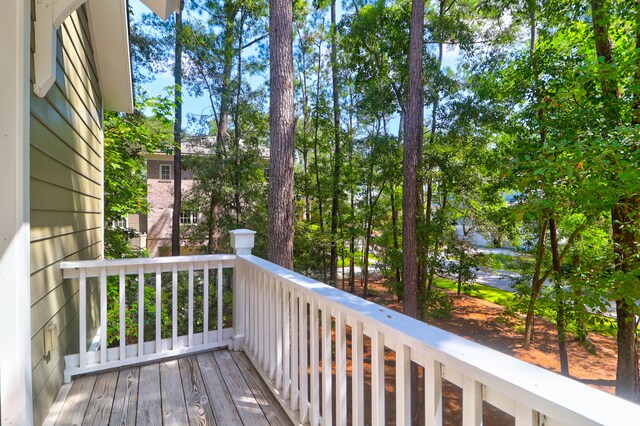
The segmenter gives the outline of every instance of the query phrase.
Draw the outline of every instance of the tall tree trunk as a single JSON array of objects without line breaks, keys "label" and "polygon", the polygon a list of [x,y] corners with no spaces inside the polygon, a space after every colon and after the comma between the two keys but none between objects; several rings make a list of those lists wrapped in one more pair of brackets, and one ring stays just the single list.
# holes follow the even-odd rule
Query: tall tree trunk
[{"label": "tall tree trunk", "polygon": [[561,375],[569,376],[569,371],[568,358],[566,346],[565,312],[561,270],[560,260],[558,246],[556,220],[552,216],[549,220],[550,243],[552,255],[552,261],[554,273],[554,284],[557,307],[556,318],[556,324],[558,339],[558,345],[561,368]]},{"label": "tall tree trunk", "polygon": [[270,53],[270,171],[268,217],[268,257],[270,261],[289,269],[293,269],[293,242],[294,230],[293,226],[294,210],[294,129],[293,116],[294,94],[293,87],[292,2],[284,0],[270,0],[270,39],[269,43]]},{"label": "tall tree trunk", "polygon": [[406,120],[407,126],[407,136],[404,147],[403,170],[403,260],[404,314],[417,318],[418,310],[418,287],[417,218],[417,167],[419,162],[418,158],[423,137],[423,125],[424,121],[423,110],[422,60],[424,17],[424,0],[412,0],[409,54],[409,83]]},{"label": "tall tree trunk", "polygon": [[335,286],[337,283],[337,250],[340,185],[341,168],[342,164],[340,116],[339,97],[338,80],[337,47],[336,32],[337,34],[336,17],[336,0],[331,0],[331,57],[332,79],[334,130],[334,165],[333,176],[331,226],[330,247],[330,272],[329,283]]},{"label": "tall tree trunk", "polygon": [[182,46],[182,11],[185,3],[181,1],[179,10],[176,14],[175,31],[175,46],[174,81],[175,87],[174,91],[175,107],[174,132],[174,162],[173,166],[174,172],[172,226],[171,238],[172,256],[180,256],[180,218],[182,193],[181,188],[181,142],[182,120],[182,63],[181,59],[183,47]]},{"label": "tall tree trunk", "polygon": [[[424,23],[424,10],[425,2],[421,0],[412,0],[412,5],[408,59],[409,63],[409,84],[407,98],[406,127],[407,136],[405,140],[403,166],[403,289],[404,294],[403,303],[404,313],[414,318],[418,317],[418,256],[417,233],[417,172],[423,140],[423,132],[424,118],[423,66],[422,62]],[[420,413],[417,394],[418,386],[418,373],[416,365],[412,363],[411,374],[411,407],[413,423],[417,424]]]},{"label": "tall tree trunk", "polygon": [[[621,296],[616,302],[618,332],[617,337],[617,345],[618,351],[616,381],[616,395],[635,402],[640,402],[640,372],[638,366],[637,339],[637,326],[634,302],[630,303]],[[601,84],[604,103],[603,113],[609,119],[611,128],[619,124],[620,120],[619,102],[620,94],[616,73],[610,70],[616,63],[614,54],[613,43],[609,35],[610,11],[611,4],[605,0],[592,0],[591,5],[595,44],[597,56],[603,58],[601,66]],[[626,274],[633,269],[631,262],[637,251],[638,237],[636,231],[638,224],[638,211],[640,207],[640,198],[636,195],[622,195],[612,209],[612,225],[613,249],[616,260],[615,269]],[[637,40],[637,46],[640,47],[640,40]]]},{"label": "tall tree trunk", "polygon": [[528,349],[533,339],[533,331],[535,315],[535,304],[539,295],[540,290],[544,281],[540,279],[541,268],[544,257],[545,246],[546,226],[547,222],[546,220],[542,220],[539,225],[538,245],[536,253],[534,274],[532,280],[532,288],[529,300],[527,313],[525,321],[525,333],[523,346]]},{"label": "tall tree trunk", "polygon": [[315,173],[317,196],[319,219],[319,224],[321,236],[321,256],[323,281],[327,281],[326,260],[326,255],[324,241],[324,225],[323,206],[321,185],[319,173],[318,139],[319,127],[320,106],[321,72],[322,42],[319,40],[318,47],[318,69],[316,85],[315,120],[314,125],[314,151]]}]

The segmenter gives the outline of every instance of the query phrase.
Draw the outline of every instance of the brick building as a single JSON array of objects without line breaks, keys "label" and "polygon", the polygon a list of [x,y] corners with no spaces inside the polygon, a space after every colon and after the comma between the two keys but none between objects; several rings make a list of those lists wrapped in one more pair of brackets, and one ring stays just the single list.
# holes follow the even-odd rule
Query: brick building
[{"label": "brick building", "polygon": [[[148,214],[129,214],[126,226],[138,232],[140,236],[133,241],[133,245],[142,248],[146,247],[152,257],[171,255],[171,242],[174,186],[174,155],[160,153],[147,154],[147,199],[149,207]],[[182,144],[182,155],[209,155],[215,140],[211,137],[187,137]],[[184,199],[194,185],[193,171],[182,168],[182,194]],[[201,218],[197,212],[182,211],[180,220],[181,224],[186,226],[196,223]],[[203,242],[186,240],[181,240],[181,254],[193,254]]]}]

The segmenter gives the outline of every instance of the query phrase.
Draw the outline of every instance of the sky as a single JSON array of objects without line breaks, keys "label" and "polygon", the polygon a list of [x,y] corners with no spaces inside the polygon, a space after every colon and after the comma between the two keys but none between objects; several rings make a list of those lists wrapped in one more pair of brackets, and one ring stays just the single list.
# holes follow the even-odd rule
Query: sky
[{"label": "sky", "polygon": [[[186,126],[188,115],[194,115],[211,114],[211,110],[208,98],[204,96],[195,97],[187,92],[183,94],[183,122]],[[166,92],[166,88],[172,86],[174,81],[172,73],[168,71],[156,74],[154,81],[142,85],[143,89],[152,96],[162,94]],[[457,45],[452,48],[446,46],[443,56],[443,67],[448,67],[455,69],[459,55]],[[134,12],[134,21],[140,19],[143,14],[150,13],[150,10],[138,0],[130,0],[130,4]],[[253,76],[249,78],[249,82],[254,88],[260,85],[265,84],[268,78],[268,69],[263,75]],[[339,20],[343,12],[341,6],[338,1],[337,17]],[[251,48],[244,54],[252,56],[256,52],[255,48]],[[389,123],[391,128],[397,128],[397,118]],[[196,128],[188,127],[185,130],[189,133],[194,133]]]}]

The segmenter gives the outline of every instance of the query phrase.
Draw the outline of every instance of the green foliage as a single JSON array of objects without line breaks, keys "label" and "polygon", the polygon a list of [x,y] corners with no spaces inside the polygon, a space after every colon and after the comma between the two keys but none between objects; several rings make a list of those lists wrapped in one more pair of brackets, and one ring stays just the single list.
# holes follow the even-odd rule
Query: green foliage
[{"label": "green foliage", "polygon": [[[125,336],[127,345],[137,343],[138,339],[139,285],[137,276],[125,276]],[[109,277],[107,288],[107,337],[109,346],[117,346],[120,342],[120,290],[118,277]],[[155,326],[156,316],[156,287],[154,274],[144,274],[144,304],[145,310],[143,318],[145,341],[152,341],[157,339]],[[163,273],[161,279],[161,339],[172,337],[173,323],[173,285],[171,273]],[[189,289],[187,272],[179,272],[176,286],[177,294],[176,326],[178,335],[186,335],[188,331],[188,299]],[[194,274],[194,297],[193,302],[194,312],[193,333],[202,333],[204,325],[204,273],[199,271]],[[209,314],[208,323],[209,331],[216,330],[218,326],[217,309],[217,275],[216,270],[209,270]],[[231,326],[232,292],[232,271],[227,269],[223,275],[223,316],[221,320],[224,328]]]},{"label": "green foliage", "polygon": [[167,98],[157,97],[148,98],[140,96],[134,112],[130,114],[117,113],[112,111],[105,111],[104,120],[104,195],[105,253],[106,258],[116,258],[136,256],[137,252],[132,251],[127,242],[132,235],[130,230],[114,229],[114,222],[130,213],[147,212],[146,193],[147,189],[146,178],[146,161],[144,154],[167,150],[171,148],[170,127],[170,117],[172,104]]}]

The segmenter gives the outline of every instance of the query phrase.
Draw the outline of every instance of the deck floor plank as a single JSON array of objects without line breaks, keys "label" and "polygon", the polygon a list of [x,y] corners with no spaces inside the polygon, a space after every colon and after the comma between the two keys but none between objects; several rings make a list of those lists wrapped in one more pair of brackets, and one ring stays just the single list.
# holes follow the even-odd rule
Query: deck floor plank
[{"label": "deck floor plank", "polygon": [[138,402],[136,420],[136,424],[141,425],[162,425],[162,407],[161,400],[160,379],[159,364],[151,364],[140,367],[139,383],[138,390]]},{"label": "deck floor plank", "polygon": [[233,358],[255,397],[261,407],[268,422],[273,425],[281,424],[283,418],[288,419],[286,413],[282,410],[280,405],[270,390],[255,369],[245,354],[240,352],[230,352],[229,355]]},{"label": "deck floor plank", "polygon": [[216,425],[210,401],[201,374],[196,357],[190,356],[178,360],[184,395],[189,423],[191,425]]},{"label": "deck floor plank", "polygon": [[179,365],[177,360],[171,360],[160,363],[160,378],[161,382],[162,410],[163,425],[168,426],[183,426],[188,424],[185,396],[182,391],[182,383],[180,375]]},{"label": "deck floor plank", "polygon": [[78,377],[60,391],[56,405],[46,420],[46,424],[67,426],[84,424],[120,426],[139,425],[230,425],[292,425],[287,416],[244,354],[231,353],[227,350],[217,350],[170,360]]},{"label": "deck floor plank", "polygon": [[138,390],[140,369],[136,367],[121,370],[119,373],[110,422],[110,426],[122,426],[135,424],[136,418],[136,413],[138,397]]},{"label": "deck floor plank", "polygon": [[56,424],[61,425],[81,425],[86,412],[96,380],[96,375],[82,376],[74,380],[61,412],[57,420]]},{"label": "deck floor plank", "polygon": [[228,390],[221,373],[215,360],[211,353],[204,353],[196,356],[200,370],[202,374],[203,381],[207,391],[215,419],[219,425],[240,425],[242,422],[235,404]]},{"label": "deck floor plank", "polygon": [[244,425],[267,425],[269,424],[260,405],[229,352],[227,351],[218,351],[213,353],[215,359],[221,372],[230,394],[238,410],[240,416]]},{"label": "deck floor plank", "polygon": [[98,375],[91,396],[86,413],[83,420],[83,424],[94,426],[105,426],[109,424],[110,417],[113,405],[116,387],[118,379],[118,371],[111,371]]}]

